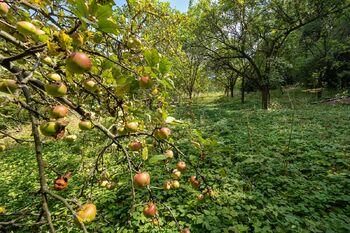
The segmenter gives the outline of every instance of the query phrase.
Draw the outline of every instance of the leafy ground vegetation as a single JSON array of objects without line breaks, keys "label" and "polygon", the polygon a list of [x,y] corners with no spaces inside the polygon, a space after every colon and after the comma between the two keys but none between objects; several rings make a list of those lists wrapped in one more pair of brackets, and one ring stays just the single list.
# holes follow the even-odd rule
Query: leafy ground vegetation
[{"label": "leafy ground vegetation", "polygon": [[[350,157],[350,106],[315,102],[314,96],[302,93],[298,90],[291,90],[282,95],[274,93],[279,98],[273,98],[271,110],[259,110],[259,99],[252,95],[248,97],[249,101],[243,105],[231,99],[218,96],[206,96],[196,99],[191,106],[185,105],[177,107],[174,114],[183,119],[195,123],[193,128],[178,126],[191,131],[198,129],[197,136],[205,147],[200,155],[191,145],[191,141],[183,139],[178,142],[193,161],[197,161],[200,168],[213,188],[211,196],[199,201],[200,192],[185,182],[181,183],[180,189],[164,191],[161,182],[152,184],[158,197],[166,201],[168,205],[173,207],[173,213],[180,224],[190,228],[194,232],[350,232],[350,194],[350,175],[349,171]],[[137,206],[135,210],[130,209],[131,196],[129,191],[121,188],[123,183],[128,182],[129,176],[120,162],[124,157],[116,158],[111,147],[104,158],[105,166],[111,168],[109,176],[117,183],[117,187],[111,190],[98,186],[98,179],[93,186],[84,183],[94,167],[93,158],[107,143],[97,131],[91,133],[79,132],[78,128],[69,126],[69,131],[79,133],[78,141],[73,142],[45,140],[43,149],[44,159],[56,163],[47,166],[48,180],[54,180],[56,176],[55,170],[65,170],[74,172],[67,189],[60,193],[67,199],[83,195],[91,196],[98,209],[97,219],[86,227],[91,232],[176,232],[176,223],[165,210],[160,215],[158,223],[147,219],[142,213],[143,205]],[[25,143],[20,145],[8,144],[9,149],[0,153],[1,158],[0,183],[0,205],[6,208],[7,213],[0,215],[0,222],[15,218],[13,214],[21,210],[28,210],[25,216],[15,216],[23,219],[22,224],[31,223],[39,213],[35,211],[40,204],[40,199],[36,197],[39,186],[37,180],[38,175],[33,148]],[[54,224],[60,232],[80,232],[79,228],[72,219],[69,212],[60,203],[49,201]],[[35,227],[18,226],[6,229],[10,232],[35,232]],[[157,170],[154,166],[150,173],[154,179],[166,176],[164,169]],[[137,195],[143,196],[147,190],[138,190]],[[183,180],[187,180],[191,174],[183,173]]]}]

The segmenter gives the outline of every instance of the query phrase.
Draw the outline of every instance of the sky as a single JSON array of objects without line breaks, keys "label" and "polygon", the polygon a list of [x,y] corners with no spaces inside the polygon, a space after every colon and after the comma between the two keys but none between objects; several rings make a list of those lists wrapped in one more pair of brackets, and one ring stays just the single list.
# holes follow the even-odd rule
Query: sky
[{"label": "sky", "polygon": [[[159,0],[165,2],[167,1],[170,2],[172,8],[174,8],[182,12],[187,12],[188,8],[189,0]],[[118,6],[125,4],[126,0],[114,0]]]}]

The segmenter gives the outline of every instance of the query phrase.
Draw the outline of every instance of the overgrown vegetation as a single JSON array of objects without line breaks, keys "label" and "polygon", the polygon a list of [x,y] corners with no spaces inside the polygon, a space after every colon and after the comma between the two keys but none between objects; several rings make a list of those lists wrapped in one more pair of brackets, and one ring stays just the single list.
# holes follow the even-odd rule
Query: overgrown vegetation
[{"label": "overgrown vegetation", "polygon": [[[258,96],[253,95],[249,96],[250,101],[246,105],[218,96],[208,96],[195,99],[190,112],[188,106],[179,107],[175,114],[188,120],[192,119],[206,141],[205,156],[199,165],[214,189],[213,199],[196,200],[200,192],[183,183],[176,196],[162,190],[156,190],[157,195],[166,201],[169,206],[176,206],[174,214],[180,223],[185,224],[194,232],[345,232],[350,231],[349,181],[350,147],[349,106],[344,105],[314,104],[315,96],[303,94],[298,90],[289,90],[283,96],[274,92],[278,97],[269,111],[260,110]],[[27,207],[33,215],[35,206],[40,204],[35,196],[38,189],[36,168],[33,150],[27,143],[1,153],[0,202],[11,213]],[[97,220],[88,226],[88,230],[100,232],[128,232],[132,229],[138,232],[173,232],[175,223],[164,211],[160,216],[160,229],[142,215],[142,205],[132,215],[132,225],[125,224],[128,220],[130,196],[126,190],[120,189],[110,190],[94,185],[91,190],[98,209]],[[68,198],[78,196],[85,179],[93,167],[93,158],[105,143],[99,133],[91,135],[80,133],[80,139],[75,143],[48,140],[44,147],[45,160],[56,161],[55,165],[49,170],[49,178],[54,179],[56,175],[53,170],[72,170],[74,174],[69,187],[62,195]],[[54,203],[53,217],[57,226],[62,225],[61,232],[77,232],[76,226],[65,209]],[[118,165],[118,159],[108,153],[105,159],[106,166],[112,167],[111,176],[118,181],[119,185],[128,180],[128,174],[125,174],[123,166]],[[180,143],[192,157],[199,156],[197,151],[193,151],[188,141],[182,139]],[[162,172],[155,170],[150,173],[156,178],[163,176]],[[15,232],[28,232],[27,228],[18,228]],[[152,184],[161,188],[162,182]],[[12,216],[3,216],[1,221]],[[185,180],[190,177],[185,173]],[[90,193],[88,185],[86,192]]]}]

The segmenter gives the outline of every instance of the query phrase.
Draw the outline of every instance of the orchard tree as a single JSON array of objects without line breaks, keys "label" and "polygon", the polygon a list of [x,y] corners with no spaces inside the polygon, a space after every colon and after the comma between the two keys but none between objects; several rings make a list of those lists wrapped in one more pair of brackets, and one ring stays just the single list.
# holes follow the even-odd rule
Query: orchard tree
[{"label": "orchard tree", "polygon": [[[141,206],[145,216],[158,226],[160,219],[172,218],[178,231],[189,232],[176,218],[170,206],[157,195],[161,191],[153,186],[165,183],[164,190],[177,189],[183,181],[180,176],[184,173],[194,176],[191,182],[193,188],[203,190],[203,195],[210,195],[212,191],[206,179],[195,166],[195,162],[182,152],[177,146],[175,125],[180,123],[168,115],[167,91],[174,87],[169,72],[171,66],[168,59],[159,51],[165,51],[163,47],[156,43],[163,43],[164,35],[172,32],[160,26],[166,21],[165,27],[170,24],[168,19],[176,20],[168,6],[154,1],[127,1],[127,5],[121,8],[115,6],[113,1],[84,0],[28,1],[0,1],[1,21],[0,39],[1,49],[0,61],[1,69],[0,91],[3,93],[1,107],[12,107],[12,111],[2,112],[8,121],[23,125],[30,122],[39,176],[41,204],[39,218],[32,225],[39,226],[52,232],[63,228],[52,217],[50,209],[59,202],[66,207],[83,231],[87,232],[90,227],[85,225],[94,222],[100,211],[93,197],[93,188],[104,187],[127,196],[127,220],[118,225],[134,231],[139,222],[131,223],[136,210]],[[67,198],[59,193],[70,185],[69,180],[78,175],[68,171],[59,171],[58,177],[52,181],[47,179],[48,168],[60,161],[48,161],[44,159],[43,148],[43,138],[56,141],[64,139],[72,143],[80,136],[70,134],[66,129],[73,114],[79,117],[78,127],[85,135],[97,131],[101,133],[107,143],[94,157],[94,166],[81,189],[80,196]],[[120,187],[116,188],[116,182],[112,180],[103,162],[106,151],[113,148],[116,158],[122,156],[121,162],[129,179]],[[22,117],[21,121],[11,113],[16,112],[27,112],[28,117]],[[158,25],[157,30],[163,30],[158,39],[155,33],[151,33],[153,25]],[[18,220],[12,220],[7,225],[16,225]],[[13,135],[0,131],[4,135],[17,139]],[[98,149],[100,143],[96,142]]]},{"label": "orchard tree", "polygon": [[245,73],[230,64],[242,59],[246,61],[254,72],[251,76],[246,76],[246,78],[251,80],[261,92],[262,109],[267,109],[269,104],[271,84],[276,62],[281,57],[281,53],[288,37],[294,32],[306,25],[332,14],[341,12],[345,9],[349,8],[349,4],[347,0],[325,1],[311,1],[307,0],[299,1],[279,1],[241,0],[212,2],[208,0],[201,0],[197,5],[192,7],[193,11],[197,12],[198,22],[194,25],[198,25],[195,35],[197,36],[197,46],[203,48],[203,56],[209,59],[220,61],[221,64],[225,64],[240,75]]}]

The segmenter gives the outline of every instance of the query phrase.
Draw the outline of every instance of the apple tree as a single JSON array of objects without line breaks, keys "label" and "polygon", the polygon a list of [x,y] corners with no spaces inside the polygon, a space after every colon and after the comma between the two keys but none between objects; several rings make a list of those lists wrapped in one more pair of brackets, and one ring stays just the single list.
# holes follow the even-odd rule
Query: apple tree
[{"label": "apple tree", "polygon": [[[95,231],[98,225],[92,226],[94,222],[108,217],[108,211],[102,211],[94,197],[97,188],[105,188],[124,198],[123,208],[125,212],[118,226],[128,232],[137,230],[150,231],[136,226],[141,222],[152,223],[153,228],[161,230],[162,218],[174,223],[173,230],[187,232],[187,224],[177,220],[173,212],[174,207],[168,205],[164,193],[173,189],[172,195],[176,195],[176,190],[184,183],[190,184],[203,197],[211,195],[212,190],[205,178],[195,166],[195,162],[180,150],[176,140],[177,130],[182,123],[169,115],[168,91],[174,88],[171,71],[171,65],[165,54],[160,54],[162,46],[157,47],[156,41],[157,34],[147,35],[153,25],[158,25],[159,30],[164,30],[160,27],[177,15],[169,10],[169,6],[155,1],[140,1],[130,0],[121,8],[114,5],[114,1],[90,0],[58,0],[52,1],[26,0],[1,0],[0,5],[0,41],[1,47],[0,66],[1,115],[13,125],[31,125],[32,140],[26,141],[34,144],[40,187],[38,192],[41,202],[36,221],[25,223],[54,233],[58,229],[64,229],[64,222],[52,217],[51,208],[59,202],[69,213],[83,232]],[[57,171],[57,178],[49,180],[50,168],[65,161],[51,161],[45,157],[45,139],[58,143],[62,140],[75,144],[78,138],[85,135],[93,135],[97,139],[91,143],[96,149],[91,167],[82,185],[78,187],[80,195],[73,196],[68,188],[80,173],[65,170]],[[109,173],[114,168],[108,166],[105,156],[109,150],[122,170],[118,173],[127,178],[119,182]],[[73,123],[82,133],[77,135],[67,130]],[[8,132],[9,128],[0,131],[0,134],[19,140]],[[143,213],[144,219],[133,218]],[[190,177],[188,181],[183,177],[183,173]],[[9,224],[20,224],[13,220]]]}]

